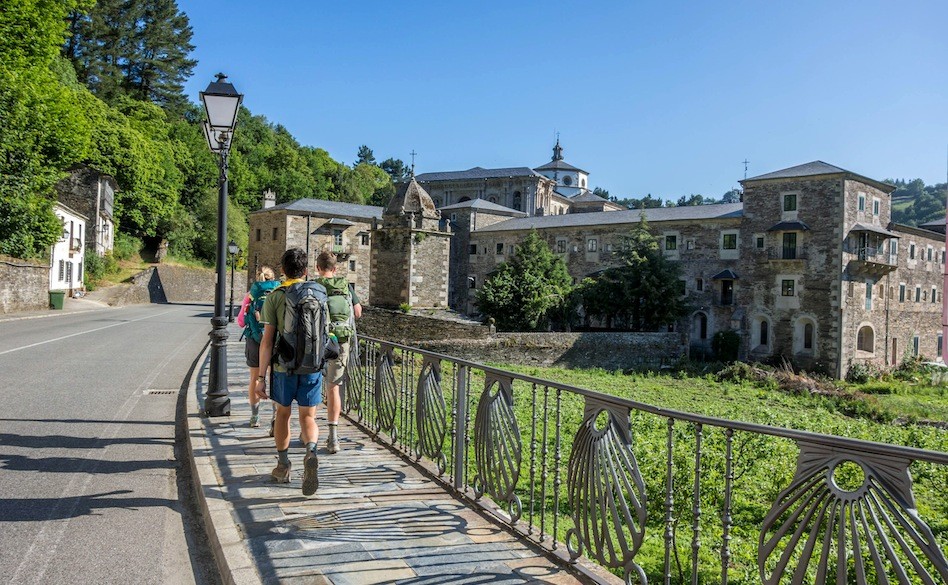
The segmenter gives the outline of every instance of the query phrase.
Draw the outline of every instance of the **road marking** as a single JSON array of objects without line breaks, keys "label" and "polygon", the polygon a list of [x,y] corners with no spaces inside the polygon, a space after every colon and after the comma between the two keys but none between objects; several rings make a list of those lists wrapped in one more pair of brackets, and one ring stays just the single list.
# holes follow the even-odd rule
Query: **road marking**
[{"label": "road marking", "polygon": [[164,312],[135,319],[112,324],[105,326],[85,331],[75,333],[53,339],[35,343],[0,352],[0,355],[3,355],[49,343],[63,340],[77,336],[102,330],[159,316],[172,312],[174,310],[169,310]]},{"label": "road marking", "polygon": [[[105,445],[102,459],[91,459],[92,464],[83,474],[76,473],[61,493],[75,493],[78,486],[79,494],[74,496],[61,495],[56,504],[51,508],[38,533],[34,538],[9,582],[15,584],[26,567],[40,567],[32,583],[42,583],[46,572],[52,563],[45,561],[34,561],[32,557],[37,554],[42,554],[46,558],[56,558],[58,548],[71,522],[76,516],[76,510],[83,498],[89,495],[88,488],[99,468],[106,459],[104,455],[112,445]],[[125,423],[143,396],[141,392],[154,382],[171,361],[181,352],[200,331],[192,334],[160,362],[155,367],[125,401],[117,411],[116,417],[106,425],[107,431],[98,439],[107,441],[116,438]],[[82,458],[87,459],[89,455],[100,447],[91,447],[82,454]],[[166,312],[134,320],[138,321],[170,312]],[[57,515],[62,516],[57,523],[52,519]],[[171,420],[170,425],[176,424],[176,420]],[[161,542],[163,548],[168,542]],[[33,576],[23,576],[28,580]],[[119,323],[107,327],[123,324]]]}]

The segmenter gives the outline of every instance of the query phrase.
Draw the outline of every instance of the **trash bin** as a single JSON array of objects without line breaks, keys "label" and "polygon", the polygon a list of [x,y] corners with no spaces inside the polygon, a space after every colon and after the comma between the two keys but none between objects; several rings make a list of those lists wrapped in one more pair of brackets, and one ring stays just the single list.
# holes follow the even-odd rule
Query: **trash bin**
[{"label": "trash bin", "polygon": [[57,310],[62,310],[64,303],[65,291],[59,290],[50,290],[49,293],[49,302],[50,308]]}]

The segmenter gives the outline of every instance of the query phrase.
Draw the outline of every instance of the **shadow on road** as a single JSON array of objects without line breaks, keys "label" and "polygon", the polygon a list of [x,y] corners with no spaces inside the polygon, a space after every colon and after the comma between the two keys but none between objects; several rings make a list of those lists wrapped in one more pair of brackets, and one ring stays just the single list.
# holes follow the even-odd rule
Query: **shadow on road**
[{"label": "shadow on road", "polygon": [[113,496],[130,493],[132,490],[116,490],[109,492],[81,496],[70,498],[46,498],[0,499],[0,518],[8,522],[32,522],[65,519],[95,514],[97,510],[112,508],[135,510],[150,507],[162,506],[177,510],[178,506],[177,501],[170,499],[143,497],[122,498]]}]

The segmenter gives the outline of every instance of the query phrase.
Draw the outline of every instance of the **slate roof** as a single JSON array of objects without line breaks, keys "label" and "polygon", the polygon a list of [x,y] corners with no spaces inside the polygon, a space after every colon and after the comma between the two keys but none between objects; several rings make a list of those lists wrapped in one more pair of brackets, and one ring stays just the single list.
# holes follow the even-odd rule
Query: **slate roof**
[{"label": "slate roof", "polygon": [[895,190],[894,186],[870,178],[821,161],[814,161],[807,163],[761,175],[745,179],[740,183],[773,179],[794,178],[812,176],[838,174],[846,174],[877,187],[886,192],[891,192]]},{"label": "slate roof", "polygon": [[554,160],[534,169],[535,171],[548,170],[560,170],[587,173],[587,172],[561,160]]},{"label": "slate roof", "polygon": [[594,194],[592,191],[585,191],[582,193],[574,196],[570,199],[575,202],[609,202],[609,200]]},{"label": "slate roof", "polygon": [[900,238],[900,236],[879,226],[876,226],[871,224],[855,223],[851,229],[851,230],[856,232],[863,231],[875,233],[887,236],[893,238]]},{"label": "slate roof", "polygon": [[478,198],[438,208],[442,210],[462,209],[469,208],[494,213],[522,217],[528,216],[525,212],[520,211],[504,206],[481,199]]},{"label": "slate roof", "polygon": [[919,228],[935,232],[941,233],[945,233],[946,227],[946,222],[945,218],[939,218],[939,219],[924,223],[917,226]]},{"label": "slate roof", "polygon": [[712,280],[735,280],[739,279],[738,275],[734,271],[730,269],[725,269],[711,277]]},{"label": "slate roof", "polygon": [[792,221],[781,221],[767,229],[768,232],[781,231],[809,231],[810,229],[808,225],[801,221],[796,220]]},{"label": "slate roof", "polygon": [[[554,228],[632,224],[639,222],[643,210],[629,210],[627,211],[608,211],[585,213],[571,213],[560,215],[539,216],[508,220],[478,229],[474,233]],[[739,219],[743,214],[743,203],[732,203],[668,208],[653,208],[644,210],[646,220],[650,222],[698,220],[715,219]]]},{"label": "slate roof", "polygon": [[256,210],[251,213],[258,213],[276,210],[284,210],[301,214],[319,214],[370,219],[375,218],[382,219],[382,208],[380,207],[318,199],[304,198],[295,201],[274,206],[266,209]]},{"label": "slate roof", "polygon": [[497,178],[524,177],[541,177],[543,176],[526,167],[516,167],[487,169],[480,167],[475,167],[467,170],[458,171],[423,173],[415,176],[416,180],[420,182],[471,180]]}]

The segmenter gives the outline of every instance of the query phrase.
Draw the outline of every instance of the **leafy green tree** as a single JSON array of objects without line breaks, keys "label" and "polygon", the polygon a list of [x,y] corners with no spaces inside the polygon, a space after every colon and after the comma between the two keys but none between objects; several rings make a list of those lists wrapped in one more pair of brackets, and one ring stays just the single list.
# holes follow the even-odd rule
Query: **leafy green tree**
[{"label": "leafy green tree", "polygon": [[375,165],[376,161],[372,149],[365,145],[361,145],[358,150],[357,159],[354,166],[357,166],[361,164]]},{"label": "leafy green tree", "polygon": [[509,261],[500,264],[494,274],[477,293],[477,304],[482,314],[494,318],[498,327],[505,330],[526,330],[531,331],[545,329],[552,315],[566,303],[572,289],[572,282],[565,264],[535,232],[531,232],[516,248],[514,257]]},{"label": "leafy green tree", "polygon": [[625,328],[635,331],[655,331],[675,321],[687,313],[688,308],[681,289],[680,270],[678,263],[665,258],[655,237],[651,233],[644,213],[639,223],[624,238],[617,254],[620,265],[603,271],[598,278],[584,280],[580,291],[585,314],[604,319],[609,327]]},{"label": "leafy green tree", "polygon": [[629,209],[644,209],[662,207],[662,200],[658,197],[654,197],[650,194],[648,194],[642,198],[616,198],[615,196],[609,197],[609,200],[624,206]]},{"label": "leafy green tree", "polygon": [[743,193],[740,189],[732,189],[723,194],[721,202],[724,203],[738,203],[742,201]]},{"label": "leafy green tree", "polygon": [[593,194],[606,199],[610,199],[609,191],[605,189],[598,187],[593,188]]},{"label": "leafy green tree", "polygon": [[57,60],[59,49],[66,35],[66,16],[80,4],[74,1],[43,2],[36,0],[6,0],[0,10],[0,253],[23,257],[42,256],[61,235],[61,226],[52,211],[51,188],[63,174],[62,170],[81,160],[89,145],[89,129],[82,111],[76,104],[75,95],[80,88],[70,68]]}]

